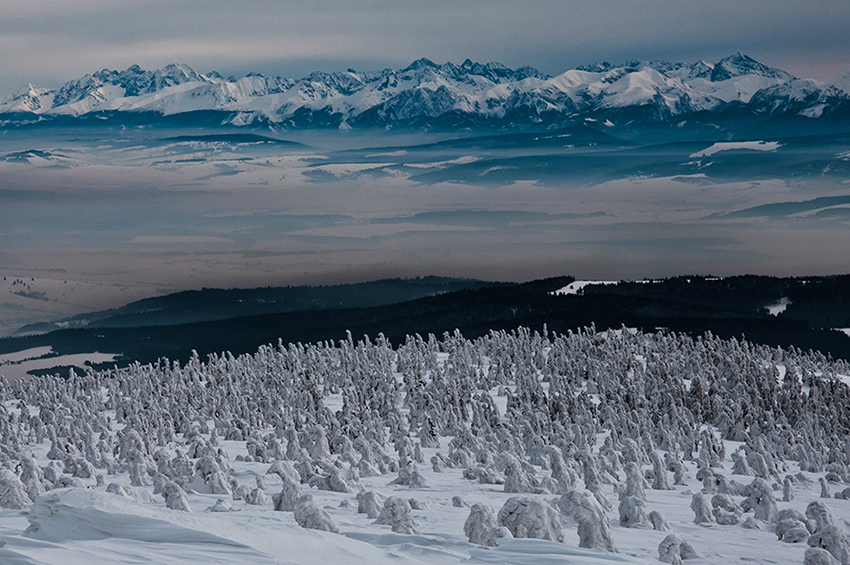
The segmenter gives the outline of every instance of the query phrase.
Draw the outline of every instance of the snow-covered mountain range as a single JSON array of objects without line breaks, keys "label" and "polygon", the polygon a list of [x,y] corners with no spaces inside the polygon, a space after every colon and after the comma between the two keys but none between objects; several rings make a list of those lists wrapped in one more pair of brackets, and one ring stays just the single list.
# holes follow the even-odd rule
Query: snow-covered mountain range
[{"label": "snow-covered mountain range", "polygon": [[702,61],[692,64],[657,61],[630,61],[620,65],[605,63],[570,70],[557,76],[549,76],[530,67],[511,69],[497,63],[480,64],[467,60],[460,65],[420,59],[403,69],[368,73],[351,70],[332,73],[316,72],[298,80],[252,74],[239,78],[226,78],[215,72],[199,74],[186,65],[174,64],[150,72],[135,65],[123,71],[103,70],[68,83],[56,90],[29,85],[0,104],[0,113],[79,116],[95,112],[152,112],[168,115],[205,110],[228,112],[227,121],[236,125],[266,121],[292,127],[359,127],[450,124],[529,125],[561,121],[578,116],[619,121],[635,119],[660,121],[691,113],[746,109],[752,113],[769,115],[786,114],[817,118],[850,113],[850,73],[825,82],[797,78],[782,70],[771,68],[739,52],[713,64]]}]

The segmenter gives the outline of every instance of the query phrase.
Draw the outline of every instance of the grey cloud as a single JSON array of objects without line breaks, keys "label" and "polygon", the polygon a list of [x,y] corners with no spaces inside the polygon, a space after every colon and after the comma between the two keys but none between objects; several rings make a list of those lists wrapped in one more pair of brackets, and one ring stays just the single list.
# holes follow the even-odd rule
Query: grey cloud
[{"label": "grey cloud", "polygon": [[[781,218],[785,218],[792,215],[824,209],[830,209],[834,206],[841,206],[850,204],[850,196],[834,196],[832,197],[821,197],[809,200],[801,201],[794,201],[774,203],[757,206],[723,214],[716,214],[715,217],[724,218],[746,218],[767,217],[776,219]],[[843,214],[839,210],[838,215]]]},{"label": "grey cloud", "polygon": [[552,214],[507,210],[454,210],[450,211],[442,211],[424,212],[408,216],[399,216],[378,219],[373,223],[408,223],[484,227],[491,229],[503,229],[511,225],[524,226],[607,216],[604,212],[584,214]]},{"label": "grey cloud", "polygon": [[850,68],[850,45],[846,40],[845,24],[850,18],[850,6],[842,0],[819,0],[807,3],[765,0],[700,2],[673,0],[614,0],[592,3],[569,0],[483,0],[422,2],[379,0],[363,2],[324,0],[309,2],[256,1],[246,4],[214,0],[85,2],[21,3],[4,0],[0,2],[0,64],[6,71],[0,82],[3,96],[33,79],[53,86],[101,68],[125,67],[135,63],[154,68],[178,60],[203,70],[230,69],[238,73],[256,71],[294,76],[320,65],[331,71],[351,66],[366,70],[402,65],[424,55],[438,61],[461,61],[467,57],[482,61],[497,60],[512,66],[531,64],[553,74],[584,63],[631,58],[715,59],[741,49],[768,63],[799,74],[824,78]]}]

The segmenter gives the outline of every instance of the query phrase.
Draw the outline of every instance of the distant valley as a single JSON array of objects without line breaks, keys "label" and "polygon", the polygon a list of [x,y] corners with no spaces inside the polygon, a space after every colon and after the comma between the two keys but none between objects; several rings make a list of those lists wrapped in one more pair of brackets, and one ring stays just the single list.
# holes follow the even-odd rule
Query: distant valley
[{"label": "distant valley", "polygon": [[[316,73],[297,79],[251,75],[230,78],[177,65],[154,69],[101,70],[52,90],[31,85],[0,103],[0,322],[0,336],[16,334],[33,348],[51,347],[51,355],[101,352],[123,361],[168,355],[181,360],[192,349],[249,351],[268,341],[341,339],[344,331],[401,336],[412,331],[441,332],[458,327],[473,333],[521,324],[566,329],[589,323],[739,334],[764,343],[822,348],[842,357],[847,322],[801,313],[799,299],[777,317],[759,311],[789,295],[775,289],[748,302],[743,312],[713,314],[711,304],[670,305],[666,297],[625,294],[626,285],[556,301],[544,292],[528,295],[520,281],[552,279],[566,272],[597,280],[662,279],[688,273],[712,273],[728,281],[747,272],[790,280],[850,272],[850,135],[850,82],[845,74],[823,82],[802,79],[738,53],[714,62],[678,63],[647,61],[591,65],[550,76],[529,67],[513,69],[494,63],[436,64],[423,58],[402,69]],[[343,302],[328,299],[334,285],[356,281],[405,280],[431,273],[453,283],[439,290],[401,283],[375,301],[353,300],[356,285],[339,287]],[[289,287],[287,298],[262,298],[263,291],[211,291],[217,289]],[[2,347],[19,352],[25,343],[8,339]],[[473,292],[479,307],[456,297]],[[497,287],[479,280],[507,281]]]},{"label": "distant valley", "polygon": [[[23,337],[0,339],[0,359],[38,361],[36,372],[66,372],[73,365],[79,373],[91,367],[125,366],[133,361],[156,362],[161,356],[185,362],[196,350],[201,356],[228,351],[237,356],[269,343],[316,343],[382,335],[397,345],[412,334],[441,336],[458,330],[468,338],[476,338],[494,330],[510,330],[520,327],[564,333],[594,324],[598,330],[628,327],[647,332],[682,332],[697,337],[708,332],[721,338],[742,338],[773,347],[811,349],[836,358],[850,359],[850,276],[793,278],[688,276],[661,280],[599,284],[589,281],[578,283],[570,276],[523,283],[496,283],[436,278],[384,280],[351,285],[230,290],[208,289],[140,301],[113,310],[83,315],[62,322],[69,327]],[[62,357],[54,366],[48,360]],[[108,352],[111,358],[105,361],[101,355]],[[85,353],[92,362],[84,365]]]}]

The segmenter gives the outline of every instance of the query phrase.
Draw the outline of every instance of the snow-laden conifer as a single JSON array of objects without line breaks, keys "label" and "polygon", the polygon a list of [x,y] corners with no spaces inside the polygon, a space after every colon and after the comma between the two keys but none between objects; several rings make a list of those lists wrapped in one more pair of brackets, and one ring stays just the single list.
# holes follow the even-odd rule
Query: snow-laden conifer
[{"label": "snow-laden conifer", "polygon": [[374,524],[391,526],[392,532],[407,534],[420,534],[415,522],[412,513],[412,509],[409,500],[403,498],[398,496],[390,496],[384,500],[383,506]]},{"label": "snow-laden conifer", "polygon": [[810,547],[806,551],[804,558],[803,565],[842,565],[839,561],[832,556],[833,555],[826,550],[821,548]]},{"label": "snow-laden conifer", "polygon": [[17,475],[12,470],[5,468],[0,468],[0,508],[22,509],[29,505],[33,502],[27,493],[25,486]]},{"label": "snow-laden conifer", "polygon": [[296,481],[296,477],[300,475],[296,473],[283,473],[280,475],[282,480],[282,490],[272,496],[274,510],[279,511],[294,511],[302,496],[302,490],[301,483]]},{"label": "snow-laden conifer", "polygon": [[470,510],[470,513],[464,525],[464,533],[467,537],[470,543],[492,547],[498,545],[499,540],[513,537],[510,531],[506,527],[497,525],[496,517],[493,510],[490,506],[482,504],[473,504]]},{"label": "snow-laden conifer", "polygon": [[617,551],[611,535],[609,522],[604,510],[594,494],[586,490],[572,490],[560,497],[557,502],[558,509],[565,515],[572,517],[578,524],[579,547],[588,548],[602,548],[612,552]]},{"label": "snow-laden conifer", "polygon": [[500,526],[506,527],[514,538],[534,538],[562,542],[564,538],[558,512],[550,505],[544,501],[536,498],[522,497],[513,497],[508,499],[498,513],[497,522]]},{"label": "snow-laden conifer", "polygon": [[678,534],[673,533],[665,537],[658,546],[659,556],[659,560],[664,563],[669,563],[673,565],[683,565],[683,560],[699,556],[690,544],[682,539]]},{"label": "snow-laden conifer", "polygon": [[357,495],[358,507],[357,512],[359,513],[366,514],[368,518],[373,520],[378,518],[383,507],[383,497],[374,491],[361,490]]},{"label": "snow-laden conifer", "polygon": [[713,516],[719,525],[735,525],[739,523],[743,514],[742,508],[735,503],[729,495],[720,493],[714,495],[711,500]]},{"label": "snow-laden conifer", "polygon": [[754,517],[758,520],[762,520],[768,522],[775,522],[778,513],[778,509],[773,491],[769,484],[762,477],[756,477],[745,489],[744,493],[747,498],[741,503],[741,507],[744,512],[754,510]]},{"label": "snow-laden conifer", "polygon": [[691,508],[695,514],[694,523],[699,524],[712,522],[714,518],[712,514],[711,508],[702,493],[696,493],[692,495]]},{"label": "snow-laden conifer", "polygon": [[313,500],[311,496],[307,495],[302,497],[294,509],[294,517],[297,524],[304,528],[325,531],[334,533],[338,533],[338,528],[328,513]]}]

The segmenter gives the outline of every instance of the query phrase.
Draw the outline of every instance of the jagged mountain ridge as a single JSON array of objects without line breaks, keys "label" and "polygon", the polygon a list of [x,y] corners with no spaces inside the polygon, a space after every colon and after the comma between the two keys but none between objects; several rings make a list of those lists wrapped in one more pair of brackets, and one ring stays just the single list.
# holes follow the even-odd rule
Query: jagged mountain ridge
[{"label": "jagged mountain ridge", "polygon": [[316,72],[298,80],[254,74],[228,79],[215,72],[199,74],[186,65],[173,64],[151,72],[134,65],[123,71],[103,70],[51,90],[29,85],[0,104],[0,112],[79,116],[97,112],[151,112],[170,115],[202,110],[216,110],[230,113],[229,122],[238,125],[264,121],[289,126],[366,126],[427,125],[430,120],[454,115],[459,122],[537,124],[583,115],[621,117],[627,109],[639,109],[643,119],[661,121],[688,113],[745,107],[758,114],[785,114],[814,118],[848,112],[850,105],[847,80],[836,79],[834,84],[797,78],[781,70],[771,68],[739,52],[713,64],[702,61],[692,64],[657,61],[630,61],[616,66],[606,63],[570,70],[557,76],[549,76],[530,67],[511,69],[498,63],[479,64],[468,60],[459,65],[420,59],[403,69],[366,73],[352,70],[330,73]]}]

